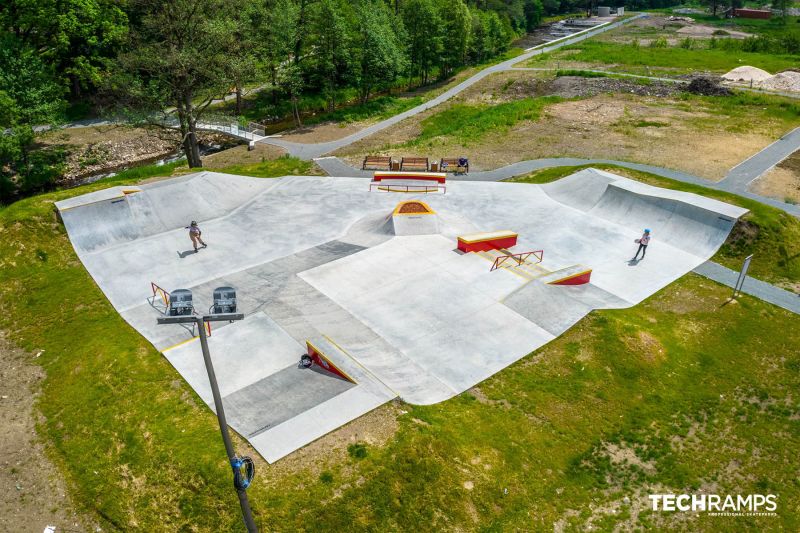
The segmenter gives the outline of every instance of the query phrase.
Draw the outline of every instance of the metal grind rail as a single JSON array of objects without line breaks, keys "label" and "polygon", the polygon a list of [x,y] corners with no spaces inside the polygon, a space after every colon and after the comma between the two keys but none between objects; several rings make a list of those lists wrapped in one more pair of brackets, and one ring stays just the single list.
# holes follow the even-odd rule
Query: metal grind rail
[{"label": "metal grind rail", "polygon": [[508,260],[512,259],[516,262],[516,266],[519,266],[526,262],[528,258],[532,255],[537,259],[536,263],[542,262],[543,258],[543,250],[533,251],[503,255],[496,258],[490,270],[493,271],[501,267]]}]

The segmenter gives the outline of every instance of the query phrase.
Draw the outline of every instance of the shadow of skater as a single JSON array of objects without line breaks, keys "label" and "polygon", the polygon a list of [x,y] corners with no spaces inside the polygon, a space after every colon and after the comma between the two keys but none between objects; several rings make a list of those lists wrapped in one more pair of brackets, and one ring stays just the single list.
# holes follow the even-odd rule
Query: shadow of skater
[{"label": "shadow of skater", "polygon": [[641,259],[631,259],[627,261],[628,266],[637,266]]},{"label": "shadow of skater", "polygon": [[181,252],[175,252],[178,254],[179,258],[183,259],[189,255],[194,255],[196,252],[196,250],[192,249]]}]

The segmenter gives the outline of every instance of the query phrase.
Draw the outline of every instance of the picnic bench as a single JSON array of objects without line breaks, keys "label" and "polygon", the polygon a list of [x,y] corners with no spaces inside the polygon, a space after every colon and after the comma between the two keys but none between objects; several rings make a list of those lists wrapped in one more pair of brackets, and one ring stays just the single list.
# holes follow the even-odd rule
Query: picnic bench
[{"label": "picnic bench", "polygon": [[420,171],[427,172],[429,169],[428,158],[418,157],[403,157],[401,160],[400,171]]},{"label": "picnic bench", "polygon": [[[438,170],[441,172],[453,172],[459,174],[465,174],[469,172],[469,161],[465,158],[441,158]],[[459,159],[464,159],[465,163],[464,165],[459,164]]]},{"label": "picnic bench", "polygon": [[392,165],[393,161],[391,156],[365,156],[362,166],[362,170],[391,170]]}]

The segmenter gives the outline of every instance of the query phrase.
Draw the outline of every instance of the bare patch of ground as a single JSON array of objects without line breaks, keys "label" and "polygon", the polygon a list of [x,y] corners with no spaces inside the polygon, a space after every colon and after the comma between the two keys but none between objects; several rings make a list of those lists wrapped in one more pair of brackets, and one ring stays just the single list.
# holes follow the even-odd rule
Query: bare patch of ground
[{"label": "bare patch of ground", "polygon": [[511,70],[491,76],[483,82],[464,91],[459,100],[463,103],[474,104],[494,104],[512,101],[524,98],[547,96],[559,96],[565,98],[584,98],[607,93],[616,93],[633,94],[641,96],[652,96],[665,97],[678,95],[682,88],[674,83],[656,82],[644,84],[631,79],[605,77],[589,78],[577,76],[560,76],[552,79],[552,73],[541,73],[534,71],[515,71]]},{"label": "bare patch of ground", "polygon": [[327,122],[322,123],[290,130],[282,134],[282,138],[290,142],[307,143],[317,143],[337,140],[359,131],[371,123],[373,121],[366,121],[362,122],[345,123]]},{"label": "bare patch of ground", "polygon": [[265,474],[257,476],[258,480],[270,486],[279,486],[287,476],[302,472],[304,476],[311,476],[315,479],[325,470],[346,462],[349,457],[347,449],[350,444],[363,443],[368,446],[381,447],[386,445],[394,436],[399,426],[398,417],[405,413],[400,402],[396,401],[382,406],[341,427],[271,465],[264,462],[257,453],[244,441],[239,439],[238,449],[249,449],[249,455],[256,461],[258,469]]},{"label": "bare patch of ground", "polygon": [[[106,125],[63,129],[50,131],[38,137],[37,141],[43,146],[63,149],[66,153],[66,169],[62,179],[63,183],[68,184],[89,176],[117,170],[140,164],[150,163],[174,154],[180,150],[180,133],[174,130],[161,128],[145,128],[120,125]],[[226,136],[214,133],[202,132],[198,134],[200,145],[223,145],[237,142]]]},{"label": "bare patch of ground", "polygon": [[763,195],[794,203],[800,203],[800,151],[794,153],[775,167],[766,173],[752,184],[753,191]]},{"label": "bare patch of ground", "polygon": [[205,156],[202,159],[204,167],[210,169],[222,168],[237,165],[245,165],[261,163],[266,161],[275,159],[284,154],[284,150],[278,147],[261,143],[257,143],[252,151],[245,145],[241,145]]},{"label": "bare patch of ground", "polygon": [[17,349],[0,334],[0,417],[3,421],[3,430],[0,434],[0,531],[17,532],[42,532],[47,525],[56,525],[56,531],[93,531],[96,526],[74,508],[66,492],[66,486],[57,469],[49,459],[36,433],[36,425],[39,414],[34,408],[40,382],[44,377],[44,370],[33,362],[36,355]]},{"label": "bare patch of ground", "polygon": [[[682,171],[714,181],[722,179],[728,171],[745,157],[758,151],[772,142],[775,133],[767,120],[760,121],[758,128],[730,131],[718,126],[725,121],[700,107],[688,106],[679,100],[665,97],[615,93],[557,103],[546,107],[539,121],[522,121],[506,132],[489,134],[473,145],[465,146],[455,136],[433,139],[424,145],[400,146],[420,135],[420,120],[435,113],[430,111],[409,119],[339,151],[351,164],[359,164],[365,155],[417,156],[435,158],[465,155],[470,158],[470,167],[475,170],[493,169],[523,160],[552,157],[600,158],[644,163]],[[530,92],[539,92],[538,81],[529,81]],[[593,79],[586,86],[592,88]],[[568,80],[557,83],[573,83]]]},{"label": "bare patch of ground", "polygon": [[[723,36],[727,38],[739,39],[743,39],[754,36],[752,34],[728,29],[724,30],[715,27],[695,24],[689,24],[677,30],[676,33],[682,36],[689,36],[695,38],[705,38],[709,39],[715,36],[715,32],[717,32],[717,36]],[[724,31],[726,34],[719,34],[720,31]]]}]

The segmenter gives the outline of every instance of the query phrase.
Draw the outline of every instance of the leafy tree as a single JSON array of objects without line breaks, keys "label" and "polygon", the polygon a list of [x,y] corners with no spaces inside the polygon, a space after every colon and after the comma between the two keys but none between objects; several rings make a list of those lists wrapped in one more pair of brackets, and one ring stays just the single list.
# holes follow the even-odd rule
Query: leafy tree
[{"label": "leafy tree", "polygon": [[439,7],[442,23],[441,27],[443,34],[443,46],[440,60],[441,64],[440,76],[444,78],[452,73],[454,68],[466,62],[468,45],[472,28],[470,11],[462,0],[442,0]]},{"label": "leafy tree", "polygon": [[337,91],[347,83],[352,65],[350,29],[345,18],[341,4],[336,0],[322,0],[315,15],[313,26],[314,43],[313,48],[314,52],[311,58],[314,73],[320,80],[323,94],[328,102],[328,110],[332,112],[335,108]]},{"label": "leafy tree", "polygon": [[71,90],[74,98],[79,97],[84,89],[93,89],[99,85],[110,61],[117,54],[127,35],[128,19],[121,3],[114,0],[5,0],[4,9],[0,10],[0,27],[6,29],[41,58],[56,67],[57,74]]},{"label": "leafy tree", "polygon": [[[299,108],[299,98],[304,87],[304,82],[299,63],[302,52],[305,0],[278,0],[269,11],[263,31],[266,36],[265,43],[273,48],[267,54],[270,60],[270,66],[274,87],[283,89],[290,99],[292,106],[292,112],[296,127],[302,124]],[[277,92],[273,92],[274,100],[277,103]]]},{"label": "leafy tree", "polygon": [[412,70],[420,79],[421,85],[428,83],[430,71],[437,64],[442,48],[442,41],[440,13],[436,8],[432,0],[407,0],[402,9],[403,21],[408,34],[409,46],[409,54]]},{"label": "leafy tree", "polygon": [[525,0],[524,6],[525,24],[526,31],[531,32],[535,30],[541,23],[544,11],[544,7],[541,0]]},{"label": "leafy tree", "polygon": [[48,124],[60,121],[64,107],[63,90],[49,67],[45,65],[34,51],[27,47],[13,34],[0,35],[0,202],[8,202],[19,193],[28,193],[43,189],[52,184],[63,172],[64,152],[58,148],[37,149],[32,124]]},{"label": "leafy tree", "polygon": [[44,124],[59,121],[65,108],[64,90],[58,82],[53,68],[45,63],[34,50],[27,46],[12,34],[0,35],[0,87],[14,103],[19,123],[36,124]]},{"label": "leafy tree", "polygon": [[140,0],[141,20],[133,29],[128,51],[119,57],[120,75],[113,81],[112,90],[120,97],[123,107],[137,116],[151,118],[164,113],[167,106],[174,106],[165,119],[176,118],[182,137],[182,144],[189,166],[193,168],[202,166],[197,137],[197,123],[212,101],[227,92],[233,82],[231,74],[231,58],[240,53],[235,37],[235,25],[228,13],[239,8],[234,2],[223,0]]},{"label": "leafy tree", "polygon": [[374,89],[383,86],[389,87],[408,66],[408,62],[400,34],[403,30],[399,19],[394,19],[385,4],[380,0],[365,0],[360,4],[355,41],[355,50],[357,69],[355,79],[359,90],[360,102],[365,103]]}]

